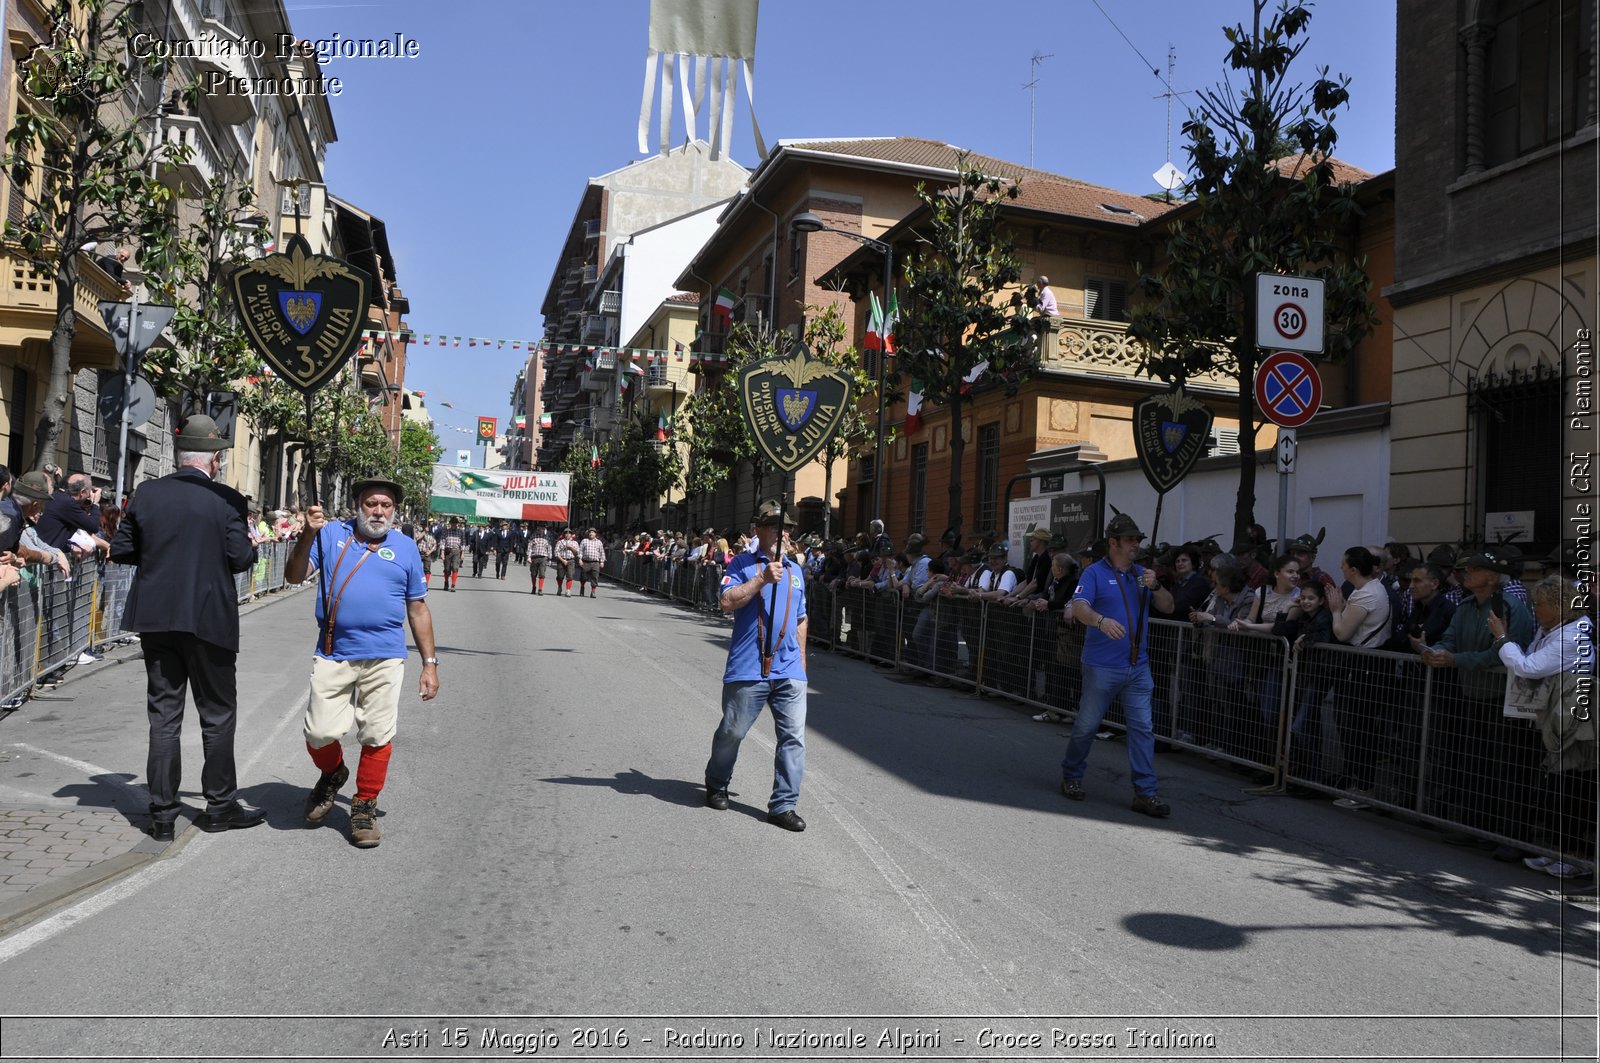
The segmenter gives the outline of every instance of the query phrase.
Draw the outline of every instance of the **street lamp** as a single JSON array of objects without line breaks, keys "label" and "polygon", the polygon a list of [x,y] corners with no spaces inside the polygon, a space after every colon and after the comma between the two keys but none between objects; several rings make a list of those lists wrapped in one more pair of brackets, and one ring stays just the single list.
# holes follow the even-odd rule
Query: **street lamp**
[{"label": "street lamp", "polygon": [[[891,244],[857,233],[829,226],[814,213],[807,211],[796,216],[791,222],[791,234],[829,232],[846,237],[883,254],[885,259],[885,312],[891,303],[893,286],[894,266],[893,248]],[[885,409],[885,367],[887,351],[881,341],[878,353],[876,379],[878,407],[873,493],[873,519],[882,519],[882,493],[884,476],[883,455]]]}]

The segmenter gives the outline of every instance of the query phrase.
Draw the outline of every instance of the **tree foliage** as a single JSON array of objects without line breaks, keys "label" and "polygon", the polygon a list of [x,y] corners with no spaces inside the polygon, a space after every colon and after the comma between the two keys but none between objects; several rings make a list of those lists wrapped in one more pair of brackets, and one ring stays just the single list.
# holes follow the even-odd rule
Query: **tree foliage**
[{"label": "tree foliage", "polygon": [[156,392],[178,401],[186,414],[203,411],[207,393],[232,389],[244,379],[262,373],[262,365],[237,314],[227,280],[233,271],[249,262],[248,248],[258,229],[238,219],[252,209],[256,197],[247,179],[232,174],[215,179],[196,205],[195,215],[180,222],[171,249],[173,270],[153,288],[154,299],[177,306],[171,327],[175,343],[151,351],[142,362]]},{"label": "tree foliage", "polygon": [[[1254,23],[1225,28],[1228,67],[1243,74],[1241,85],[1228,80],[1198,94],[1199,104],[1183,126],[1191,178],[1185,216],[1171,225],[1161,268],[1140,278],[1142,301],[1129,330],[1147,348],[1147,372],[1171,383],[1211,371],[1233,377],[1239,386],[1240,480],[1236,503],[1235,535],[1254,522],[1256,420],[1253,395],[1258,353],[1254,343],[1256,273],[1268,272],[1318,276],[1326,282],[1326,360],[1348,357],[1376,323],[1366,275],[1350,244],[1352,226],[1362,213],[1351,186],[1337,184],[1330,159],[1337,143],[1334,114],[1349,102],[1349,77],[1331,77],[1323,67],[1310,87],[1291,81],[1290,68],[1307,44],[1311,11],[1302,3],[1285,3],[1262,25],[1268,0],[1253,0]],[[1297,168],[1279,168],[1286,149],[1302,157]]]},{"label": "tree foliage", "polygon": [[773,337],[741,322],[734,325],[727,338],[726,347],[727,365],[725,369],[706,370],[709,374],[700,388],[683,405],[683,419],[690,428],[692,453],[686,485],[689,494],[709,494],[731,475],[739,462],[753,460],[758,451],[746,425],[736,385],[739,372],[748,362],[774,356],[778,351]]},{"label": "tree foliage", "polygon": [[861,352],[852,345],[844,346],[846,326],[837,304],[823,306],[807,305],[804,338],[814,357],[851,379],[854,403],[847,408],[836,433],[814,459],[825,468],[824,504],[824,536],[830,536],[833,495],[832,471],[836,461],[877,438],[876,415],[869,419],[864,410],[877,408],[878,383],[865,369]]},{"label": "tree foliage", "polygon": [[683,472],[683,463],[676,447],[656,441],[657,426],[647,410],[643,410],[639,416],[626,422],[619,437],[608,441],[601,449],[600,494],[606,506],[615,512],[619,520],[625,521],[629,504],[637,503],[649,511],[670,488],[676,487]]},{"label": "tree foliage", "polygon": [[601,471],[593,465],[591,454],[576,445],[568,447],[559,469],[569,475],[569,523],[578,524],[578,513],[590,518],[599,511],[602,503],[602,482]]},{"label": "tree foliage", "polygon": [[[35,432],[34,468],[53,459],[71,396],[71,355],[77,327],[75,304],[81,278],[79,249],[91,243],[135,243],[145,272],[158,280],[172,275],[171,191],[151,173],[159,164],[183,161],[188,149],[150,143],[147,132],[160,97],[168,63],[156,55],[144,57],[127,48],[144,7],[133,0],[54,0],[43,12],[50,39],[18,63],[19,83],[31,103],[17,106],[15,122],[6,135],[6,166],[20,200],[20,221],[6,223],[7,244],[54,282],[57,308],[50,339],[51,367]],[[181,91],[194,101],[199,86],[191,84]]]},{"label": "tree foliage", "polygon": [[920,385],[925,403],[946,405],[950,412],[951,438],[948,526],[959,531],[962,527],[963,457],[966,442],[961,427],[968,378],[976,368],[987,363],[987,373],[1011,390],[1038,364],[1038,348],[1019,289],[1003,294],[1021,278],[1021,263],[1002,218],[1003,204],[1019,195],[1018,183],[968,167],[964,156],[958,160],[958,180],[954,187],[932,191],[920,185],[916,193],[929,214],[905,263],[903,316],[896,329],[898,353],[896,384]]}]

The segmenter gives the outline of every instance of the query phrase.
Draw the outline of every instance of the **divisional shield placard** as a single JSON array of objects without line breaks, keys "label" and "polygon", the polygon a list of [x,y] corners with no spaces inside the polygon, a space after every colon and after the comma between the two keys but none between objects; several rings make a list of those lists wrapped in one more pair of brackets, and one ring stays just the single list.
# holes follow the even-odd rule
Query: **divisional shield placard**
[{"label": "divisional shield placard", "polygon": [[784,472],[794,473],[815,457],[838,431],[851,400],[852,385],[850,378],[811,356],[805,345],[796,343],[789,355],[765,359],[748,365],[739,375],[739,391],[746,422],[762,455]]},{"label": "divisional shield placard", "polygon": [[285,252],[269,255],[236,271],[230,281],[238,312],[255,348],[281,378],[307,395],[321,388],[346,364],[359,343],[370,299],[371,278],[363,271],[342,260],[312,252],[306,240],[298,234],[292,237]]},{"label": "divisional shield placard", "polygon": [[1212,414],[1204,404],[1192,398],[1179,385],[1172,392],[1145,397],[1134,404],[1133,413],[1136,452],[1147,480],[1158,493],[1164,494],[1180,482],[1206,450],[1212,422]]}]

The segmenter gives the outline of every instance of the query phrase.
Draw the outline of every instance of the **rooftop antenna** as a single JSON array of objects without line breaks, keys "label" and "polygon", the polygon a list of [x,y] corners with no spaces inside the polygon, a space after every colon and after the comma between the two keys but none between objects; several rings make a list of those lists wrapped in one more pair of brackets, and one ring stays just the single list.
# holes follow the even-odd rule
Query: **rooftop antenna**
[{"label": "rooftop antenna", "polygon": [[1031,169],[1034,165],[1034,155],[1036,116],[1036,88],[1038,83],[1037,70],[1039,65],[1045,60],[1053,57],[1053,53],[1049,54],[1041,54],[1036,51],[1030,59],[1030,81],[1021,86],[1030,92],[1030,143],[1029,164]]},{"label": "rooftop antenna", "polygon": [[[1186,175],[1172,163],[1172,108],[1174,98],[1190,90],[1181,92],[1173,87],[1172,78],[1175,71],[1176,55],[1175,47],[1169,43],[1167,58],[1167,75],[1164,81],[1167,90],[1153,98],[1165,98],[1167,109],[1166,142],[1166,163],[1152,175],[1158,186],[1164,189],[1166,202],[1171,201],[1173,191],[1183,185]],[[1160,71],[1151,71],[1158,76]]]}]

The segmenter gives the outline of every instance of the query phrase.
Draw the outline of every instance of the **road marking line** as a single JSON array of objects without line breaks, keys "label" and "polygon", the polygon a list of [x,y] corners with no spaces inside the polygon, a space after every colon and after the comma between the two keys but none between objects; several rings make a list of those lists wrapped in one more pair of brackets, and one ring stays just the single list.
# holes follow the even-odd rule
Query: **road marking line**
[{"label": "road marking line", "polygon": [[118,883],[1,940],[0,945],[0,966],[34,947],[89,919],[115,904],[172,873],[186,857],[189,847],[171,860],[160,860]]}]

